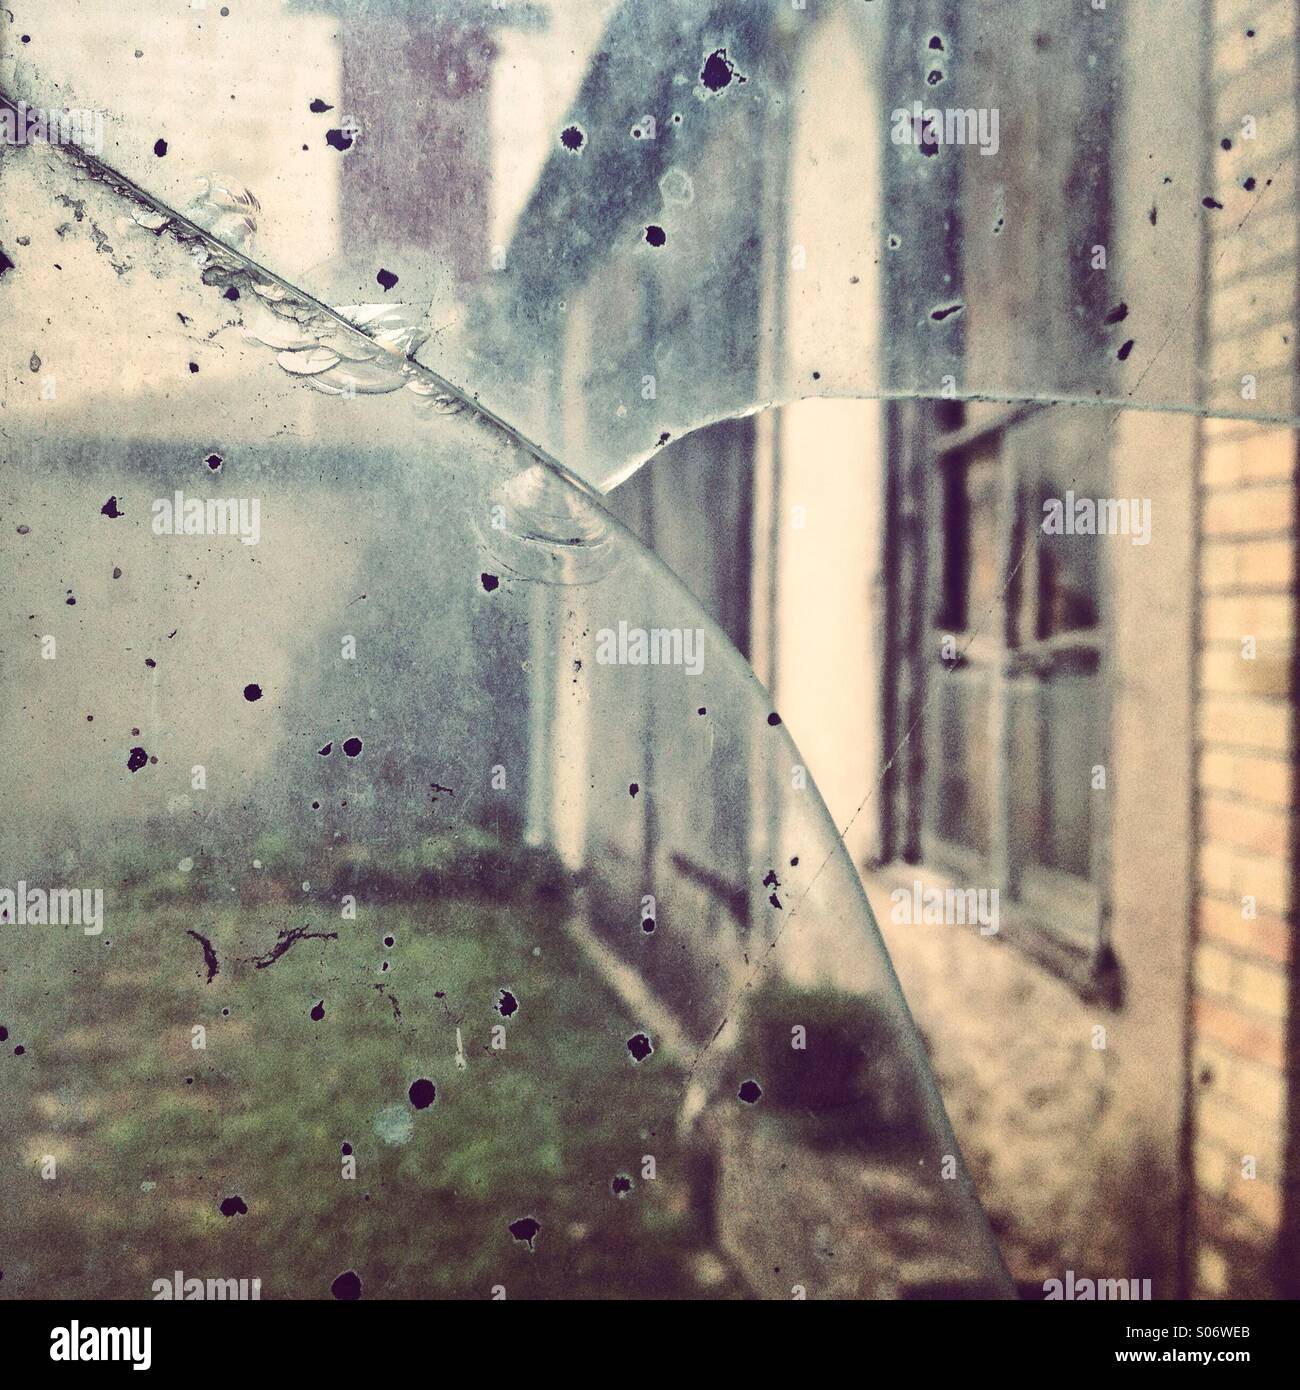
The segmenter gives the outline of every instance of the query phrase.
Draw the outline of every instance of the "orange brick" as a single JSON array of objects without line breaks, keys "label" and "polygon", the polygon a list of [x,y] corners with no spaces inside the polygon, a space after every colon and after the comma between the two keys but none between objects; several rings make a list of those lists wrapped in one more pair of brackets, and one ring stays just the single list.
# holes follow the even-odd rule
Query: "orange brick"
[{"label": "orange brick", "polygon": [[1262,482],[1293,478],[1297,462],[1296,434],[1289,430],[1271,430],[1245,437],[1239,445],[1242,478],[1244,482]]},{"label": "orange brick", "polygon": [[1255,899],[1257,908],[1271,909],[1279,914],[1286,914],[1292,909],[1291,882],[1287,859],[1283,856],[1273,857],[1257,855],[1251,852],[1233,847],[1228,850],[1232,860],[1231,869],[1234,897],[1250,896]]},{"label": "orange brick", "polygon": [[1254,1157],[1257,1177],[1244,1182],[1260,1181],[1259,1173],[1280,1171],[1285,1135],[1284,1127],[1271,1124],[1242,1112],[1229,1097],[1202,1091],[1198,1094],[1195,1107],[1195,1126],[1198,1137],[1209,1139],[1235,1157],[1230,1172],[1240,1182],[1242,1170],[1241,1157],[1248,1156]]},{"label": "orange brick", "polygon": [[1202,530],[1207,537],[1274,535],[1290,532],[1293,521],[1293,490],[1287,484],[1270,484],[1210,493],[1205,497],[1202,513]]},{"label": "orange brick", "polygon": [[1290,653],[1281,642],[1272,639],[1256,640],[1254,659],[1244,657],[1241,643],[1217,645],[1201,652],[1198,662],[1199,685],[1202,691],[1223,695],[1289,698],[1292,678]]},{"label": "orange brick", "polygon": [[[1241,543],[1226,541],[1207,542],[1201,548],[1199,563],[1200,586],[1202,591],[1211,593],[1240,588],[1239,567],[1239,555]],[[1281,545],[1282,541],[1271,543]]]},{"label": "orange brick", "polygon": [[1196,771],[1198,786],[1203,790],[1213,790],[1230,793],[1239,793],[1242,774],[1240,768],[1245,756],[1220,749],[1204,749],[1199,754]]},{"label": "orange brick", "polygon": [[1250,801],[1274,807],[1289,806],[1292,797],[1293,781],[1290,763],[1285,757],[1276,755],[1260,755],[1217,749],[1205,749],[1199,754],[1198,783],[1204,789],[1231,793]]},{"label": "orange brick", "polygon": [[1201,550],[1201,581],[1203,589],[1210,591],[1251,588],[1288,592],[1293,588],[1295,577],[1293,543],[1289,540],[1239,540],[1235,541],[1206,541]]},{"label": "orange brick", "polygon": [[1290,710],[1284,702],[1258,699],[1236,699],[1213,696],[1202,701],[1198,716],[1198,731],[1202,742],[1283,754],[1289,751],[1291,726]]},{"label": "orange brick", "polygon": [[1233,1056],[1206,1038],[1198,1038],[1193,1046],[1193,1072],[1197,1096],[1216,1094],[1226,1098],[1258,1120],[1279,1128],[1284,1125],[1287,1113],[1287,1085],[1281,1072]]},{"label": "orange brick", "polygon": [[[1294,482],[1297,456],[1296,434],[1289,430],[1262,430],[1255,425],[1247,425],[1246,431],[1237,434],[1207,435],[1201,454],[1201,485],[1211,489],[1238,488],[1259,482]],[[1252,278],[1232,287],[1233,296],[1252,288],[1266,299],[1272,291]],[[1268,309],[1260,309],[1257,314],[1266,314]]]},{"label": "orange brick", "polygon": [[1289,962],[1291,927],[1284,917],[1264,911],[1252,919],[1243,917],[1241,901],[1202,897],[1198,903],[1200,930],[1206,935],[1248,954],[1283,965]]},{"label": "orange brick", "polygon": [[1212,943],[1203,942],[1196,948],[1194,960],[1194,977],[1198,991],[1202,997],[1211,996],[1231,998],[1236,961],[1231,953]]},{"label": "orange brick", "polygon": [[1207,597],[1202,604],[1201,628],[1203,639],[1210,642],[1225,641],[1239,644],[1242,637],[1253,636],[1257,642],[1288,638],[1294,628],[1295,610],[1294,598],[1288,594],[1245,594]]},{"label": "orange brick", "polygon": [[1198,1038],[1193,1040],[1193,1054],[1192,1067],[1198,1092],[1219,1089],[1231,1093],[1234,1067],[1247,1065],[1240,1058],[1236,1058],[1211,1040],[1204,1038]]},{"label": "orange brick", "polygon": [[1245,802],[1208,794],[1201,801],[1202,838],[1271,857],[1284,858],[1289,851],[1290,817],[1281,811],[1255,807]]},{"label": "orange brick", "polygon": [[1279,1130],[1285,1125],[1288,1113],[1286,1081],[1282,1074],[1276,1070],[1239,1060],[1232,1072],[1233,1098],[1242,1108]]},{"label": "orange brick", "polygon": [[[1244,437],[1240,435],[1209,436],[1202,451],[1201,466],[1201,484],[1209,489],[1239,486],[1242,480],[1241,449]],[[1242,281],[1242,287],[1259,290],[1251,281]]]},{"label": "orange brick", "polygon": [[1280,1068],[1284,1065],[1285,1047],[1281,1026],[1267,1020],[1245,1017],[1239,1010],[1214,1001],[1197,999],[1194,1004],[1194,1023],[1198,1033],[1220,1044],[1234,1054],[1270,1067]]},{"label": "orange brick", "polygon": [[1231,987],[1232,997],[1242,1007],[1281,1023],[1286,1019],[1289,990],[1287,978],[1281,968],[1275,965],[1239,959],[1235,964]]},{"label": "orange brick", "polygon": [[1235,857],[1232,850],[1224,846],[1202,843],[1198,848],[1198,877],[1203,888],[1218,896],[1230,898],[1237,894],[1234,876]]},{"label": "orange brick", "polygon": [[1202,421],[1202,432],[1207,442],[1245,437],[1259,427],[1239,419],[1224,417],[1208,417]]}]

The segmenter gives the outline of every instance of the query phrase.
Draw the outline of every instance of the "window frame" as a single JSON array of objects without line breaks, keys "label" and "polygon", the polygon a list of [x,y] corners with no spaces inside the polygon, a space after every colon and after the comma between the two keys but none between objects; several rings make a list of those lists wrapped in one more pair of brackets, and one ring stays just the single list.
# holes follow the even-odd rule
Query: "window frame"
[{"label": "window frame", "polygon": [[[986,884],[1000,891],[1000,936],[1063,979],[1088,1000],[1118,1005],[1123,985],[1110,938],[1110,790],[1091,791],[1088,878],[1012,861],[1012,702],[1017,690],[1044,689],[1052,673],[1070,662],[1094,663],[1100,706],[1096,759],[1108,769],[1111,732],[1110,609],[1105,563],[1098,563],[1096,626],[1011,645],[1008,628],[1017,602],[1011,573],[1025,547],[1024,527],[1035,523],[1031,504],[1018,500],[1030,479],[1005,444],[1010,433],[1047,408],[1042,405],[903,401],[892,405],[887,541],[889,658],[884,714],[888,747],[898,750],[887,773],[882,830],[884,857],[893,868],[920,866],[957,884]],[[928,813],[936,788],[936,696],[940,672],[966,668],[986,675],[989,740],[987,855],[935,835]],[[941,626],[949,559],[945,543],[946,472],[981,454],[992,457],[997,481],[995,525],[999,610],[973,637]],[[947,629],[958,637],[963,658],[954,663],[941,657],[936,639]]]}]

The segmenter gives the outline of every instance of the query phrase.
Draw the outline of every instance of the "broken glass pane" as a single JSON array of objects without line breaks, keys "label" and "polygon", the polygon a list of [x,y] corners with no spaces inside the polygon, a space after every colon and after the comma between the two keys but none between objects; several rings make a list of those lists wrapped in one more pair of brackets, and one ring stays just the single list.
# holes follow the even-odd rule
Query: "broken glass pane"
[{"label": "broken glass pane", "polygon": [[[986,881],[1117,985],[1104,860],[1134,852],[1090,799],[1114,733],[1149,726],[1154,687],[1192,680],[1132,627],[1113,634],[1154,664],[1105,682],[1114,576],[1090,541],[1105,524],[1147,553],[1151,499],[1097,497],[1113,468],[1186,519],[1197,510],[1199,426],[1124,410],[1296,422],[1294,339],[1295,46],[1275,7],[1028,0],[1011,8],[928,0],[248,0],[13,2],[0,13],[0,504],[4,758],[12,812],[0,827],[0,1160],[0,1294],[184,1297],[230,1281],[248,1297],[957,1296],[1011,1291],[851,861],[877,780],[896,784],[870,853]],[[827,746],[822,692],[780,676],[834,648],[845,683],[871,679],[853,651],[881,639],[893,661],[873,725]],[[1233,499],[1209,498],[1205,576],[1280,574],[1276,551],[1238,548]],[[1269,598],[1247,608],[1267,647],[1250,687],[1285,715],[1291,619]],[[791,482],[841,523],[838,545],[797,570]],[[826,601],[858,529],[884,554],[855,608]],[[1241,674],[1217,653],[1206,667],[1209,730],[1240,724]],[[796,704],[818,759],[799,754],[754,669]],[[1294,460],[1272,447],[1218,464],[1255,479]],[[1196,618],[1147,589],[1135,603],[1180,632]],[[845,482],[872,468],[877,497]]]},{"label": "broken glass pane", "polygon": [[[604,489],[692,427],[806,396],[921,396],[1105,403],[1273,420],[1296,419],[1294,317],[1247,294],[1246,276],[1276,259],[1294,195],[1294,56],[1258,30],[1271,55],[1266,82],[1253,77],[1247,44],[1203,110],[1205,54],[1215,34],[1198,10],[1027,0],[1012,7],[904,0],[660,0],[654,5],[593,0],[265,0],[237,5],[91,1],[67,8],[15,0],[4,34],[0,86],[38,119],[66,108],[84,145],[145,190],[331,306],[401,305],[408,351],[589,482]],[[1242,336],[1200,361],[1195,315],[1200,283],[1237,288]],[[561,404],[579,391],[587,406],[580,428]]]},{"label": "broken glass pane", "polygon": [[223,1280],[250,1297],[648,1297],[1001,1295],[1009,1286],[850,861],[779,718],[743,658],[671,573],[574,482],[408,357],[412,324],[384,308],[354,312],[361,329],[57,148],[6,149],[0,168],[0,239],[12,260],[1,280],[8,348],[2,463],[5,818],[0,830],[2,1287],[9,1296],[180,1297]]}]

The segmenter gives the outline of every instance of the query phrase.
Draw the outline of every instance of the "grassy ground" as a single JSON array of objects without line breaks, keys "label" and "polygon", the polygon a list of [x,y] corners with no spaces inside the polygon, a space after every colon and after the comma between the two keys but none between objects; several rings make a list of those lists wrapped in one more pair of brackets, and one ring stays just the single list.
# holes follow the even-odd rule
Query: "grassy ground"
[{"label": "grassy ground", "polygon": [[[11,1035],[0,1051],[0,1296],[151,1297],[151,1282],[181,1269],[188,1277],[261,1277],[264,1297],[326,1297],[339,1272],[356,1269],[366,1297],[488,1296],[501,1284],[509,1296],[646,1297],[728,1293],[726,1282],[704,1289],[695,1276],[711,1260],[672,1128],[684,1081],[660,1051],[634,1066],[625,1043],[643,1024],[627,1014],[560,931],[558,905],[523,906],[446,898],[362,909],[354,922],[289,901],[244,909],[170,903],[115,912],[99,939],[57,927],[9,928],[0,970],[0,1021]],[[259,969],[281,932],[307,924],[338,939],[302,939]],[[437,1086],[434,1104],[417,1110],[407,1089],[421,1077]],[[541,1223],[532,1249],[510,1234],[509,1224],[527,1216]],[[203,948],[190,930],[209,940],[219,971],[209,984]],[[341,1177],[345,1143],[356,1157],[356,1180]],[[520,1005],[508,1020],[497,1011],[502,988]],[[57,1179],[41,1180],[43,1155],[58,1158]],[[225,1217],[220,1203],[235,1195],[248,1211]],[[642,1156],[655,1155],[657,1179],[642,1180]],[[618,1174],[632,1178],[624,1197],[610,1190]],[[206,1048],[191,1047],[194,1027],[206,1029]]]}]

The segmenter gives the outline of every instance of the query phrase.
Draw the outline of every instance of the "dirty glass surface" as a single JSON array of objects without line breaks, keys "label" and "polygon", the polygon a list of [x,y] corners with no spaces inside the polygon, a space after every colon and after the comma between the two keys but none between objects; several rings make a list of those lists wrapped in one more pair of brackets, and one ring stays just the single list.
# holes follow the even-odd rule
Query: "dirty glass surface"
[{"label": "dirty glass surface", "polygon": [[[39,147],[7,152],[1,172],[7,322],[41,344],[7,388],[3,438],[4,754],[0,1126],[4,1296],[150,1296],[157,1280],[260,1279],[261,1296],[568,1296],[903,1295],[1001,1292],[1004,1278],[854,873],[814,792],[796,789],[798,754],[746,665],[687,592],[585,492],[392,350],[197,239],[154,226],[138,204]],[[303,383],[296,357],[327,349],[368,387],[346,402]],[[849,943],[851,970],[825,983]]]},{"label": "dirty glass surface", "polygon": [[[4,818],[0,826],[0,1296],[182,1297],[189,1280],[249,1280],[263,1297],[959,1297],[1011,1291],[857,878],[786,729],[746,662],[686,589],[602,507],[598,494],[697,425],[811,395],[1014,399],[1293,419],[1294,365],[1284,322],[1253,359],[1198,365],[1183,270],[1208,218],[1217,274],[1267,258],[1270,200],[1293,188],[1293,153],[1261,122],[1232,195],[1206,173],[1246,142],[1203,139],[1177,59],[1111,8],[1041,0],[1015,7],[895,4],[254,2],[14,4],[0,14],[0,80],[11,139],[0,145],[0,554]],[[931,832],[956,842],[990,792],[979,780],[988,678],[973,668],[936,689],[948,752],[929,780]],[[949,482],[971,542],[947,582],[954,603],[988,604],[991,474],[976,455]],[[1025,603],[1025,644],[1089,627],[1089,574],[1064,562]],[[1052,818],[1053,787],[1025,781],[1026,860],[1072,873],[1082,832]],[[1118,103],[1151,106],[1150,141],[1110,146]],[[1087,695],[1077,675],[1033,695],[1075,709]],[[1056,203],[1025,191],[1068,165]]]},{"label": "dirty glass surface", "polygon": [[[1263,23],[1224,78],[1240,96],[1232,123],[1207,133],[1194,34],[1171,55],[1168,26],[1099,0],[1020,0],[1015,6],[879,0],[346,0],[246,0],[242,4],[15,0],[0,60],[0,85],[15,101],[93,115],[92,141],[108,165],[331,306],[383,304],[411,318],[405,349],[592,483],[608,487],[685,430],[773,403],[813,396],[918,395],[1122,404],[1275,420],[1295,416],[1295,368],[1288,308],[1249,351],[1198,365],[1195,298],[1185,267],[1207,233],[1213,277],[1226,285],[1271,260],[1294,188],[1293,130],[1279,108],[1295,76]],[[591,405],[577,439],[559,401],[580,389]],[[614,307],[592,287],[612,279],[622,287]],[[1243,327],[1262,320],[1263,306],[1243,305]],[[775,290],[779,311],[759,313]]]}]

